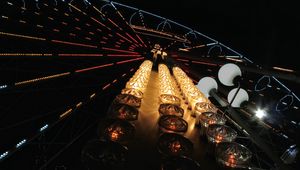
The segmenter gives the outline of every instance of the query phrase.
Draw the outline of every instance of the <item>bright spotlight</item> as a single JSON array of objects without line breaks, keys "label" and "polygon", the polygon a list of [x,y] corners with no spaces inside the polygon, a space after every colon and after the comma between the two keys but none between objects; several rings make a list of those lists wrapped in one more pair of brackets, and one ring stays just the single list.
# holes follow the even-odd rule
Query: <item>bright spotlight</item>
[{"label": "bright spotlight", "polygon": [[255,116],[259,118],[260,119],[261,119],[266,116],[266,114],[264,110],[260,109],[256,110],[255,114],[256,112]]}]

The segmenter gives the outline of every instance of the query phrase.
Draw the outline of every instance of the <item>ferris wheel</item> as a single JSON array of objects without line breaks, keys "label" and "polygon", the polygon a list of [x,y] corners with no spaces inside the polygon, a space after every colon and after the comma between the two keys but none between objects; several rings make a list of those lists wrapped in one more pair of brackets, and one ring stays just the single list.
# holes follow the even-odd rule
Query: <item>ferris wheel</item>
[{"label": "ferris wheel", "polygon": [[[77,167],[81,159],[81,152],[84,139],[94,135],[93,129],[97,129],[99,119],[105,117],[111,103],[129,81],[139,72],[141,64],[146,60],[153,60],[153,55],[160,55],[173,66],[181,69],[200,90],[207,90],[207,97],[215,104],[227,119],[228,125],[237,131],[235,144],[225,144],[221,147],[232,149],[241,148],[248,156],[252,154],[252,158],[244,168],[252,169],[297,168],[295,161],[299,150],[296,130],[300,127],[299,110],[300,100],[295,91],[287,85],[296,86],[292,83],[299,83],[299,76],[292,70],[280,68],[267,69],[230,47],[200,32],[177,22],[141,9],[117,2],[104,0],[34,0],[6,0],[0,2],[1,6],[0,13],[0,68],[1,72],[0,85],[0,133],[1,137],[0,164],[6,167],[15,167],[22,166],[36,169]],[[184,161],[190,162],[194,161],[202,167],[210,168],[209,161],[214,162],[195,149],[195,155],[186,160],[167,158],[169,162]],[[100,144],[109,147],[118,147],[125,152],[130,151],[130,144],[121,146],[114,143],[105,143],[97,141],[90,143],[90,147],[84,148],[89,151],[94,149]],[[237,106],[233,107],[235,98],[241,97],[240,90],[247,95],[247,106]],[[79,153],[75,159],[78,163],[71,164],[65,159],[73,154],[67,153],[75,150]],[[226,84],[222,78],[218,77],[218,73],[231,78],[231,85]],[[205,88],[201,88],[201,80],[205,81]],[[227,63],[235,65],[226,70]],[[125,106],[121,109],[137,111]],[[178,79],[173,70],[169,73],[174,75],[174,79]],[[234,81],[235,77],[239,77],[237,85]],[[127,127],[132,131],[131,126],[123,122]],[[204,157],[196,157],[197,152]],[[214,94],[208,94],[213,88]],[[148,79],[159,81],[153,77]],[[212,169],[220,168],[213,165]],[[171,106],[176,110],[181,108]],[[27,157],[22,162],[21,157]],[[207,76],[211,79],[202,79]],[[136,94],[140,92],[129,91]],[[171,136],[177,139],[181,137]]]}]

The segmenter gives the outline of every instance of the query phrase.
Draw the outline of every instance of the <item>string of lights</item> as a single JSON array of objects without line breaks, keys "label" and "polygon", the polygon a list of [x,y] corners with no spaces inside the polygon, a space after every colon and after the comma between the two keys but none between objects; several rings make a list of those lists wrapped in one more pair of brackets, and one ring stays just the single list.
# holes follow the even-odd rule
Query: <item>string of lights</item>
[{"label": "string of lights", "polygon": [[[36,25],[36,27],[41,28],[44,30],[50,30],[50,28],[46,27],[48,28],[44,28],[44,26],[39,24],[37,24]],[[54,22],[54,21],[58,21],[58,19],[53,20],[55,19],[52,17],[48,17],[48,19]],[[56,28],[55,28],[51,30],[55,32],[60,32],[60,30]],[[31,24],[27,22],[26,22],[22,20],[20,20],[20,23],[26,24],[24,23]],[[63,21],[60,23],[64,25],[65,26],[69,24]],[[35,12],[33,13],[37,15],[37,16],[41,16],[41,13]],[[70,36],[75,36],[77,35],[73,33],[69,33]],[[88,37],[85,37],[86,40],[92,40]],[[66,17],[67,16],[68,18],[69,14],[65,13],[64,13]],[[81,28],[77,27],[75,27],[76,29],[81,30]],[[58,11],[58,9],[54,8],[53,9],[53,10]],[[11,3],[9,4],[12,6],[15,4]],[[76,21],[80,21],[77,17],[76,20]],[[79,34],[85,33],[83,32],[79,32]],[[9,18],[5,16],[6,20],[7,19]],[[26,37],[21,36],[24,38]],[[35,25],[35,24],[33,24],[31,25]],[[39,29],[38,31],[40,31]],[[28,36],[27,38],[29,38]]]},{"label": "string of lights", "polygon": [[[144,57],[139,57],[141,58],[137,58],[128,60],[124,60],[113,63],[111,63],[95,66],[85,68],[81,69],[78,69],[71,72],[68,72],[51,75],[37,78],[28,80],[20,81],[21,82],[16,82],[14,83],[14,87],[17,87],[22,85],[26,85],[39,82],[42,81],[58,78],[67,76],[72,75],[74,75],[71,73],[80,73],[92,70],[99,69],[112,66],[119,64],[122,64],[137,61],[144,59]],[[7,88],[12,88],[12,86],[6,85],[1,85],[0,88],[0,90]]]},{"label": "string of lights", "polygon": [[[116,12],[120,17],[125,22],[129,29],[133,30],[132,31],[135,35],[140,41],[144,46],[145,47],[147,48],[147,46],[144,42],[139,36],[139,35],[136,34],[134,30],[125,19],[123,16],[114,5],[112,2],[110,3],[115,10]],[[135,43],[139,44],[141,46],[138,42]]]},{"label": "string of lights", "polygon": [[[176,84],[173,79],[167,66],[163,64],[159,64],[158,68],[160,89],[160,101],[161,103],[176,104],[180,105],[181,101],[179,97],[179,91],[178,93]],[[168,98],[174,98],[173,100]]]},{"label": "string of lights", "polygon": [[153,63],[151,61],[147,60],[141,64],[139,68],[126,84],[126,88],[129,89],[134,89],[143,93],[146,89],[149,79],[150,76]]},{"label": "string of lights", "polygon": [[[111,28],[102,23],[98,20],[93,17],[91,17],[91,19],[99,24],[104,27],[111,31]],[[84,15],[88,15],[86,13],[82,11],[77,7],[76,7],[70,3],[69,4],[70,6],[80,12]],[[109,18],[107,18],[109,22],[117,28],[122,31],[124,29],[120,29],[120,27],[116,24]],[[132,41],[123,36],[119,33],[117,33],[115,34],[119,36],[130,43],[134,43]],[[101,11],[94,6],[93,5],[93,9],[95,9],[98,13],[99,11],[101,15],[105,17],[106,17]],[[138,42],[127,33],[124,33],[128,36],[137,43]]]},{"label": "string of lights", "polygon": [[[97,46],[89,44],[83,43],[71,42],[59,40],[50,40],[50,42],[61,44],[70,45],[86,47],[91,48],[97,48]],[[29,36],[25,35],[18,35],[7,33],[9,34],[4,34],[7,35],[12,36],[16,36],[20,37],[33,39],[38,40],[47,40],[45,39],[41,39],[38,37]],[[87,14],[78,8],[73,5],[69,3],[68,5],[69,5],[76,10],[80,12],[84,15],[88,15]],[[107,26],[103,24],[99,21],[94,18],[92,18],[93,20],[101,23],[102,25],[102,26],[106,27]],[[64,21],[61,21],[61,24],[66,25],[68,25],[68,23]],[[60,32],[60,30],[55,28],[54,29],[51,29],[56,32]],[[48,19],[54,21],[54,18],[49,16]],[[75,36],[77,35],[73,33],[69,33],[70,36]],[[88,37],[84,37],[84,39],[89,40],[91,40],[92,39]],[[44,27],[38,24],[37,23],[37,27],[43,28]],[[40,13],[36,12],[34,14],[41,15]],[[65,16],[69,17],[69,14],[64,13],[66,14]],[[81,21],[77,18],[75,18],[76,21]],[[82,28],[77,27],[74,28],[82,30],[80,29]],[[59,10],[55,8],[53,10],[57,11]],[[89,35],[92,32],[88,32]],[[123,38],[126,38],[120,34]],[[130,34],[126,33],[127,36]],[[91,25],[87,23],[86,25]],[[111,31],[111,30],[109,27],[108,29]],[[103,43],[104,43],[104,41],[100,42]],[[111,19],[109,20],[113,22]],[[96,8],[95,6],[94,8]],[[4,18],[6,18],[5,16]]]},{"label": "string of lights", "polygon": [[[25,139],[23,139],[19,142],[12,148],[8,150],[7,150],[0,155],[0,162],[4,160],[13,154],[18,151],[27,144],[28,144],[31,142],[47,130],[51,129],[53,127],[60,122],[68,117],[73,113],[83,106],[83,105],[88,103],[92,100],[98,95],[100,95],[102,94],[104,90],[106,90],[112,85],[116,83],[118,79],[123,78],[125,77],[123,76],[122,76],[117,79],[113,80],[112,82],[107,84],[102,87],[101,89],[96,92],[92,93],[89,98],[85,101],[81,101],[76,104],[73,106],[68,107],[68,109],[62,113],[60,113],[57,119],[58,120],[56,120],[52,122],[48,122],[43,125],[37,130],[36,134],[32,136]],[[130,71],[129,69],[128,73]]]}]

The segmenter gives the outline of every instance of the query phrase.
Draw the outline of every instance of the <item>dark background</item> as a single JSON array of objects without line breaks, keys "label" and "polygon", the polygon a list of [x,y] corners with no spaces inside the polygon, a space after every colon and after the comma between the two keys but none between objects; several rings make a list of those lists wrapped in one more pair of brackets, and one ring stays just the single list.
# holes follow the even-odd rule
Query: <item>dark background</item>
[{"label": "dark background", "polygon": [[279,66],[299,70],[300,64],[297,64],[298,52],[300,48],[299,32],[300,28],[300,16],[297,11],[297,5],[288,1],[246,1],[228,0],[224,1],[206,0],[184,0],[180,1],[170,0],[133,1],[123,0],[116,1],[122,3],[168,18],[194,29],[211,37],[221,42],[242,54],[256,63],[265,66]]}]

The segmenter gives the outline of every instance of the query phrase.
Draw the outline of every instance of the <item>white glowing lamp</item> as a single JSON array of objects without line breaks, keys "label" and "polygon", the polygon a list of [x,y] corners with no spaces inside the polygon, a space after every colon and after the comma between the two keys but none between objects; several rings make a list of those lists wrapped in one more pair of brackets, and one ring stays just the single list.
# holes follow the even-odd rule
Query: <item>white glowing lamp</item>
[{"label": "white glowing lamp", "polygon": [[261,119],[266,116],[266,114],[264,110],[263,109],[259,109],[255,111],[255,116],[260,119]]},{"label": "white glowing lamp", "polygon": [[218,86],[216,80],[210,77],[205,77],[203,78],[198,82],[197,87],[207,98],[211,96],[210,95],[211,90],[215,89],[216,91],[218,88]]},{"label": "white glowing lamp", "polygon": [[[248,94],[245,89],[240,88],[239,91],[238,88],[233,88],[235,89],[232,89],[229,93],[227,97],[228,102],[231,102],[231,106],[234,107],[241,107],[242,103],[243,103],[249,100],[249,98]],[[237,89],[238,91],[237,93]]]},{"label": "white glowing lamp", "polygon": [[237,77],[242,75],[240,68],[236,65],[231,63],[229,63],[224,65],[219,69],[218,74],[218,78],[222,84],[226,85],[227,86],[233,86],[234,84],[234,79]]}]

